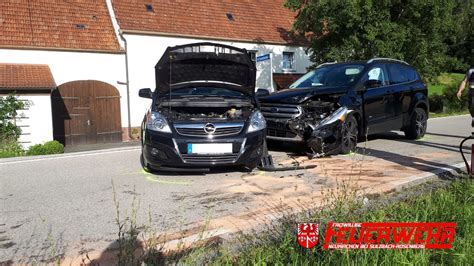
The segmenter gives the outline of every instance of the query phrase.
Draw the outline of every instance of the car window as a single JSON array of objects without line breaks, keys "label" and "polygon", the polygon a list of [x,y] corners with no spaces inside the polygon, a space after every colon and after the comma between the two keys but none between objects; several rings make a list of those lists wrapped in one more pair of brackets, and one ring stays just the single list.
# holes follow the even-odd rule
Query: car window
[{"label": "car window", "polygon": [[386,72],[383,66],[376,66],[369,70],[364,80],[366,81],[369,80],[379,80],[382,85],[386,85],[388,84],[388,80]]},{"label": "car window", "polygon": [[411,75],[405,66],[400,65],[396,64],[388,64],[388,66],[387,66],[390,78],[390,84],[398,84],[407,82],[411,81],[409,76]]},{"label": "car window", "polygon": [[383,84],[384,84],[386,79],[384,73],[383,69],[380,67],[375,67],[368,72],[368,76],[367,80],[378,80]]},{"label": "car window", "polygon": [[415,69],[409,66],[402,66],[408,79],[408,81],[416,81],[420,79],[418,75],[418,74]]},{"label": "car window", "polygon": [[356,81],[364,69],[364,65],[348,64],[335,64],[331,65],[319,67],[314,70],[309,72],[289,86],[289,88],[303,88],[312,87],[335,86],[345,86],[350,84]]}]

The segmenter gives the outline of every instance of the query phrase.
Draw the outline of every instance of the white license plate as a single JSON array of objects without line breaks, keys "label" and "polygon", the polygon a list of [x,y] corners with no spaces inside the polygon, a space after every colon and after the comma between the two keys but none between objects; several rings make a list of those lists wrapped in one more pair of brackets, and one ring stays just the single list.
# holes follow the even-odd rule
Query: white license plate
[{"label": "white license plate", "polygon": [[207,143],[203,144],[188,144],[188,154],[223,154],[232,153],[232,143]]}]

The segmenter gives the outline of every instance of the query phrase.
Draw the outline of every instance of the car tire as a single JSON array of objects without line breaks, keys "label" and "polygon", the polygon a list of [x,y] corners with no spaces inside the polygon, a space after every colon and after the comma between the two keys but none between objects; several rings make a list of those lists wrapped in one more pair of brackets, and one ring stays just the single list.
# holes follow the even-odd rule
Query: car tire
[{"label": "car tire", "polygon": [[262,149],[262,153],[259,160],[256,161],[251,163],[252,164],[247,164],[245,167],[249,170],[251,171],[256,168],[261,164],[261,161],[263,157],[268,155],[268,151],[267,140],[265,139],[263,140]]},{"label": "car tire", "polygon": [[421,108],[415,108],[410,120],[410,124],[405,128],[404,132],[407,139],[409,139],[413,140],[422,138],[425,135],[427,126],[427,114],[425,110]]},{"label": "car tire", "polygon": [[355,151],[356,149],[357,143],[357,139],[359,132],[357,119],[352,115],[348,115],[345,120],[342,126],[341,143],[340,153],[344,154],[348,154]]},{"label": "car tire", "polygon": [[141,153],[140,158],[140,162],[142,167],[145,172],[149,173],[153,173],[155,170],[149,166],[148,162],[147,164],[144,158],[143,153]]}]

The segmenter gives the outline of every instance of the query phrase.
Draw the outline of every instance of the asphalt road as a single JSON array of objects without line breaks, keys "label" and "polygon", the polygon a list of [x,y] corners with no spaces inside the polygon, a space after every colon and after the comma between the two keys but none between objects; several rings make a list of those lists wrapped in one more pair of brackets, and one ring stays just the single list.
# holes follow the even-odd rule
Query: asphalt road
[{"label": "asphalt road", "polygon": [[[25,263],[39,262],[53,254],[77,255],[79,251],[100,251],[115,241],[118,231],[115,221],[117,215],[113,197],[119,201],[120,219],[131,215],[133,201],[139,213],[137,219],[139,224],[148,224],[149,218],[155,231],[173,231],[192,227],[195,222],[243,213],[257,209],[261,203],[256,198],[266,196],[266,186],[282,185],[280,190],[284,190],[284,184],[297,183],[283,177],[306,174],[304,182],[298,184],[308,184],[312,190],[315,184],[322,184],[315,174],[301,173],[279,173],[259,178],[258,175],[235,171],[222,171],[199,175],[151,175],[142,171],[139,161],[139,147],[126,147],[118,149],[73,153],[56,156],[26,157],[0,160],[0,263],[8,260]],[[365,147],[368,158],[379,159],[398,166],[399,172],[422,171],[428,172],[440,167],[449,167],[462,161],[456,149],[463,137],[471,133],[470,116],[455,116],[457,117],[429,119],[427,136],[419,141],[406,141],[399,131],[370,137],[368,142],[359,143],[359,148]],[[272,152],[278,160],[291,160],[287,155],[299,149],[286,146]],[[381,179],[384,173],[381,168],[379,173],[371,171],[373,178]],[[260,180],[258,189],[252,188],[250,180]],[[346,156],[333,156],[331,160],[343,161]],[[313,163],[323,164],[329,161],[314,159]],[[268,195],[268,200],[275,200],[279,195]]]}]

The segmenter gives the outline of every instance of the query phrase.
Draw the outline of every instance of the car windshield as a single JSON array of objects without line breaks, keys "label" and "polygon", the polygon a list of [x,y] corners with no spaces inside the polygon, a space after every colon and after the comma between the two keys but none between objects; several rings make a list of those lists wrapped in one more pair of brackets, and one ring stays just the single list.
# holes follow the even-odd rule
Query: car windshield
[{"label": "car windshield", "polygon": [[[225,88],[215,87],[186,87],[188,88],[173,89],[171,93],[171,97],[187,97],[191,96],[220,97],[233,97],[242,98],[246,96],[243,93],[238,91]],[[169,97],[169,92],[164,96]]]},{"label": "car windshield", "polygon": [[289,88],[302,88],[324,86],[343,86],[348,85],[357,80],[357,79],[364,69],[363,65],[352,64],[348,64],[342,65],[333,65],[323,66],[309,72],[290,85]]}]

